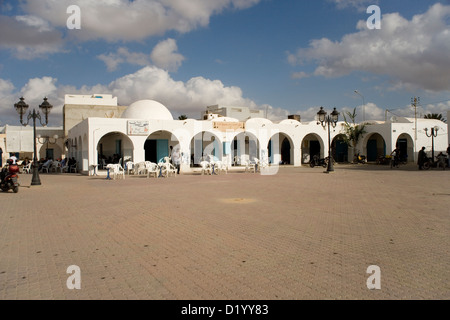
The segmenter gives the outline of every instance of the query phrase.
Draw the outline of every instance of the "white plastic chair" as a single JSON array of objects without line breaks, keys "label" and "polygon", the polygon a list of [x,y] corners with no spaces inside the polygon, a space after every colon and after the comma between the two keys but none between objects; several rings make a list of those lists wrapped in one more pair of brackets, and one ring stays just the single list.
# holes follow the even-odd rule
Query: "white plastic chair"
[{"label": "white plastic chair", "polygon": [[50,171],[54,172],[56,173],[59,169],[62,174],[62,166],[60,162],[58,161],[53,161],[50,167]]},{"label": "white plastic chair", "polygon": [[214,171],[218,174],[220,174],[222,172],[228,173],[228,168],[227,164],[222,161],[218,161],[216,162],[215,163],[215,169]]},{"label": "white plastic chair", "polygon": [[149,162],[146,166],[147,178],[149,178],[151,176],[158,177],[159,173],[159,168],[157,164],[155,163]]},{"label": "white plastic chair", "polygon": [[202,169],[201,173],[202,175],[207,174],[211,175],[212,173],[212,168],[210,162],[206,161],[202,161],[201,160],[200,165]]},{"label": "white plastic chair", "polygon": [[245,165],[245,172],[251,172],[256,173],[256,164],[255,162],[247,161]]},{"label": "white plastic chair", "polygon": [[125,171],[123,167],[119,164],[110,164],[106,167],[110,169],[110,176],[112,175],[114,180],[120,177],[123,179],[125,179]]},{"label": "white plastic chair", "polygon": [[267,157],[266,159],[260,160],[258,161],[259,171],[263,170],[269,167],[269,163]]},{"label": "white plastic chair", "polygon": [[24,166],[22,170],[23,170],[24,173],[30,174],[31,173],[31,169],[32,163],[31,161],[26,165]]},{"label": "white plastic chair", "polygon": [[145,162],[134,163],[133,171],[134,175],[140,175],[145,173],[146,169],[146,167]]},{"label": "white plastic chair", "polygon": [[127,161],[125,164],[126,171],[129,176],[131,171],[132,172],[134,173],[134,166],[135,166],[134,162],[131,161]]}]

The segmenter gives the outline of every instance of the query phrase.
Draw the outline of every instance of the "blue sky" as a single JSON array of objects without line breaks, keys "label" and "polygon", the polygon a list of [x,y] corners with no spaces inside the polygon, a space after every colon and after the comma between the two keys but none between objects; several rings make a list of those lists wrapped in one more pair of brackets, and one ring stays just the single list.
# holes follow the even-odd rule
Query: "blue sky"
[{"label": "blue sky", "polygon": [[[127,105],[142,99],[155,99],[167,106],[175,117],[183,113],[196,119],[206,107],[213,104],[243,106],[268,110],[269,118],[275,121],[286,118],[290,114],[300,114],[303,120],[312,120],[321,105],[330,110],[335,107],[342,112],[356,107],[361,121],[363,101],[366,119],[384,120],[386,108],[392,111],[388,115],[414,116],[410,103],[413,96],[421,97],[420,113],[446,113],[450,108],[450,1],[412,0],[266,0],[105,0],[101,1],[45,0],[25,0],[20,1],[0,1],[0,125],[19,123],[13,105],[22,95],[31,106],[37,108],[45,95],[55,107],[50,118],[50,125],[61,125],[64,94],[108,93],[117,96],[120,104]],[[369,30],[366,22],[371,15],[365,12],[370,5],[378,5],[381,11],[381,30]],[[72,16],[66,10],[71,4],[80,7],[80,30],[67,29],[67,20]]]}]

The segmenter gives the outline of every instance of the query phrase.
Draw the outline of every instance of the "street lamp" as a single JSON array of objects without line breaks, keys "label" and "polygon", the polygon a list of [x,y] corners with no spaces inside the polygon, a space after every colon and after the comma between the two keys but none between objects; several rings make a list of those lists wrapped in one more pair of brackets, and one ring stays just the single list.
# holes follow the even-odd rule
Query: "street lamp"
[{"label": "street lamp", "polygon": [[362,97],[363,103],[362,109],[363,113],[363,123],[365,120],[365,100],[363,95],[357,90],[354,91],[354,92]]},{"label": "street lamp", "polygon": [[327,112],[323,110],[322,106],[317,114],[318,118],[317,124],[321,124],[324,128],[328,125],[328,160],[327,173],[332,172],[334,171],[333,160],[331,154],[331,140],[330,127],[331,125],[334,129],[336,126],[338,121],[339,113],[335,107],[331,114],[327,116]]},{"label": "street lamp", "polygon": [[14,106],[16,110],[20,116],[20,123],[24,126],[28,126],[30,119],[33,119],[33,129],[34,137],[33,135],[34,143],[34,152],[32,170],[32,178],[31,185],[41,185],[39,175],[37,162],[36,133],[36,119],[39,119],[41,125],[46,126],[48,122],[48,115],[53,107],[47,100],[47,98],[44,98],[44,102],[38,107],[45,116],[45,121],[43,122],[38,110],[36,113],[36,110],[30,111],[27,117],[26,123],[23,118],[28,109],[29,105],[25,103],[24,99],[25,98],[21,97],[19,102],[15,103]]},{"label": "street lamp", "polygon": [[428,135],[428,128],[426,128],[424,129],[427,136],[432,138],[432,162],[434,162],[434,138],[437,137],[438,132],[439,128],[440,127],[434,126],[436,127],[431,128],[431,133],[432,134]]}]

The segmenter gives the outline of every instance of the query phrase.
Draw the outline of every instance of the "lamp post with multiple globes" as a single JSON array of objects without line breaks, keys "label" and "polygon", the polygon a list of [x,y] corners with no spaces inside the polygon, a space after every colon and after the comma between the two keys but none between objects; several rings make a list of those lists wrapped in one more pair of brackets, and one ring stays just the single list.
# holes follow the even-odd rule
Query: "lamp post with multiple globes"
[{"label": "lamp post with multiple globes", "polygon": [[19,102],[15,103],[14,106],[16,110],[20,116],[20,122],[23,126],[27,126],[32,118],[33,120],[33,131],[34,151],[32,169],[32,178],[31,185],[41,185],[41,182],[39,176],[37,159],[37,155],[36,138],[37,140],[36,131],[36,119],[39,119],[41,125],[46,126],[48,123],[48,115],[53,107],[47,100],[49,100],[45,97],[43,103],[39,107],[39,108],[45,117],[45,121],[43,121],[40,113],[34,109],[30,111],[27,117],[26,123],[23,118],[27,111],[29,107],[25,102],[23,97],[21,97]]},{"label": "lamp post with multiple globes", "polygon": [[324,128],[328,126],[328,158],[327,173],[335,171],[334,170],[333,161],[331,153],[331,136],[330,129],[331,125],[334,129],[337,125],[339,114],[335,107],[333,111],[330,115],[327,115],[327,112],[323,110],[322,106],[317,114],[318,118],[317,124],[321,124]]}]

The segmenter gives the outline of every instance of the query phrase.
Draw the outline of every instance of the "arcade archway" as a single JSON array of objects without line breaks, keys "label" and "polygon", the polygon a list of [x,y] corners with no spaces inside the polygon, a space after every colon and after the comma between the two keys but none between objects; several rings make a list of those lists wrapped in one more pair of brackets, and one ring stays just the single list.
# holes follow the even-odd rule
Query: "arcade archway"
[{"label": "arcade archway", "polygon": [[101,168],[106,164],[111,163],[119,163],[123,166],[126,161],[133,161],[133,155],[134,147],[132,142],[127,135],[120,132],[110,132],[101,137],[97,145],[98,162]]},{"label": "arcade archway", "polygon": [[318,155],[321,158],[325,157],[324,156],[324,144],[322,139],[317,134],[313,133],[306,135],[302,141],[302,163],[304,164],[309,163],[311,159],[314,155]]},{"label": "arcade archway", "polygon": [[171,150],[179,147],[179,141],[175,135],[170,132],[162,130],[154,132],[148,136],[144,144],[145,156],[145,161],[149,161],[155,163],[163,162],[164,157],[171,156]]}]

